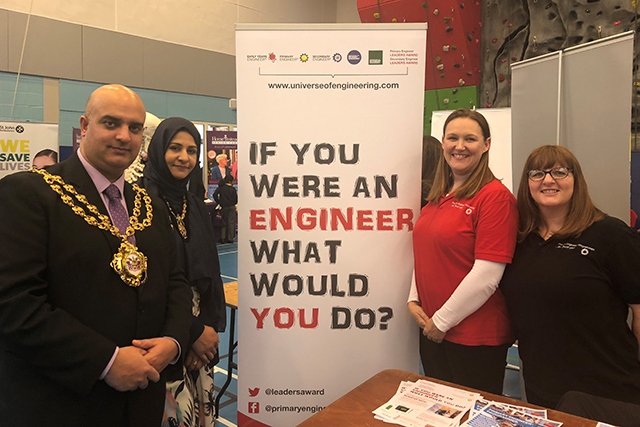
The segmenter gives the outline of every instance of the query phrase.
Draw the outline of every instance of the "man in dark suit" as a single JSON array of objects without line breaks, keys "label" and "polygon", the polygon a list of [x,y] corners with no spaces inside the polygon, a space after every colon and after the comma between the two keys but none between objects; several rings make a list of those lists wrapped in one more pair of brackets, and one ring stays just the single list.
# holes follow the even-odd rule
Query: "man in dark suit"
[{"label": "man in dark suit", "polygon": [[80,123],[83,138],[79,150],[67,160],[46,168],[46,173],[22,172],[7,176],[0,183],[0,425],[80,427],[93,426],[160,426],[165,398],[164,368],[177,362],[186,345],[191,318],[191,290],[182,272],[175,265],[175,247],[166,211],[142,190],[124,183],[123,172],[135,158],[141,146],[145,113],[144,104],[133,91],[121,85],[108,85],[97,89],[90,97]]}]

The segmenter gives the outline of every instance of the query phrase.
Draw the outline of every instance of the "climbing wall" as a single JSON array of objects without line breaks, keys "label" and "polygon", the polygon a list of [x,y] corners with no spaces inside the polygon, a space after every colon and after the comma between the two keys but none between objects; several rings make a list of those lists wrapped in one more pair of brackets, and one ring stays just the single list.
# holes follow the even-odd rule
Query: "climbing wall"
[{"label": "climbing wall", "polygon": [[[637,11],[637,1],[624,0],[485,0],[483,6],[483,37],[485,41],[483,46],[482,77],[480,101],[488,106],[503,107],[510,106],[510,67],[512,62],[535,57],[626,31],[636,29]],[[638,50],[636,42],[636,59]]]},{"label": "climbing wall", "polygon": [[425,133],[430,133],[430,119],[432,111],[476,106],[478,88],[481,81],[481,21],[482,10],[480,2],[464,0],[433,0],[426,2],[415,0],[358,0],[358,7],[362,23],[389,22],[427,22],[429,30],[427,41],[425,91]]},{"label": "climbing wall", "polygon": [[[638,30],[638,0],[484,0],[480,1],[454,0],[356,0],[361,20],[365,23],[382,22],[427,22],[429,26],[427,45],[425,91],[425,134],[429,134],[431,111],[463,107],[509,107],[511,92],[511,63],[523,60],[630,30]],[[634,99],[632,131],[640,132],[640,92]],[[636,50],[634,65],[636,91],[640,80],[639,61],[640,44],[635,42]],[[634,148],[640,149],[640,142],[634,138]]]}]

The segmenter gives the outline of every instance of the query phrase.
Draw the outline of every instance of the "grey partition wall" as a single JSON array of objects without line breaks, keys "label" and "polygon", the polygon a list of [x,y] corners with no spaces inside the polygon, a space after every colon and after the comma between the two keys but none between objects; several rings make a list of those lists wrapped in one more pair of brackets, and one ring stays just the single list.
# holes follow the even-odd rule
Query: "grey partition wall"
[{"label": "grey partition wall", "polygon": [[522,168],[529,153],[539,145],[556,144],[569,148],[577,157],[581,164],[589,186],[590,193],[596,205],[609,214],[628,222],[630,205],[630,144],[633,83],[633,33],[628,32],[512,65],[512,150],[514,186],[519,184]]},{"label": "grey partition wall", "polygon": [[[557,52],[522,62],[512,66],[512,168],[514,194],[517,192],[523,165],[529,153],[538,146],[548,144],[556,144],[558,119],[558,94],[560,53]],[[513,114],[518,114],[514,119]]]}]

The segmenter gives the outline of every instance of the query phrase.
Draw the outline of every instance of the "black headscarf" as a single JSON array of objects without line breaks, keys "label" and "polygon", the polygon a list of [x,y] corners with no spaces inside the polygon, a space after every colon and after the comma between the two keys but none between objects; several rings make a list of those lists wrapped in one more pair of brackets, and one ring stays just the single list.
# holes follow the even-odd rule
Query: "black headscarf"
[{"label": "black headscarf", "polygon": [[163,120],[158,126],[150,142],[148,150],[148,160],[143,172],[143,176],[157,185],[164,199],[168,201],[174,211],[178,213],[182,211],[183,198],[187,190],[187,186],[195,188],[202,185],[202,171],[198,163],[187,177],[178,181],[170,172],[165,160],[165,154],[171,141],[178,132],[185,131],[193,137],[198,150],[197,158],[199,158],[202,147],[201,137],[194,125],[189,120],[178,117],[172,117]]},{"label": "black headscarf", "polygon": [[188,239],[177,238],[184,246],[184,267],[187,278],[193,286],[197,288],[201,295],[201,317],[206,316],[205,323],[215,327],[219,331],[224,329],[225,318],[224,299],[218,256],[211,220],[204,204],[204,185],[202,181],[202,170],[198,163],[186,178],[179,180],[173,177],[166,163],[165,154],[172,140],[178,132],[185,131],[193,137],[198,149],[198,159],[202,146],[201,137],[194,125],[188,119],[173,117],[164,120],[159,124],[150,142],[148,149],[148,161],[145,166],[141,183],[152,195],[158,196],[168,203],[176,214],[181,214],[185,196],[187,201],[187,210],[185,221],[188,233]]}]

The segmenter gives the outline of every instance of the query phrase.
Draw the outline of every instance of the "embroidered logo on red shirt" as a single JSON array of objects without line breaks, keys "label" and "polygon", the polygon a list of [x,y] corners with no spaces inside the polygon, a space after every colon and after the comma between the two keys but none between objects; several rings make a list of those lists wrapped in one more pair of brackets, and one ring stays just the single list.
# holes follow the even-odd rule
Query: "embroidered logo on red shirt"
[{"label": "embroidered logo on red shirt", "polygon": [[465,210],[465,214],[470,215],[472,214],[475,209],[475,207],[470,205],[454,201],[453,200],[451,206],[458,209]]}]

